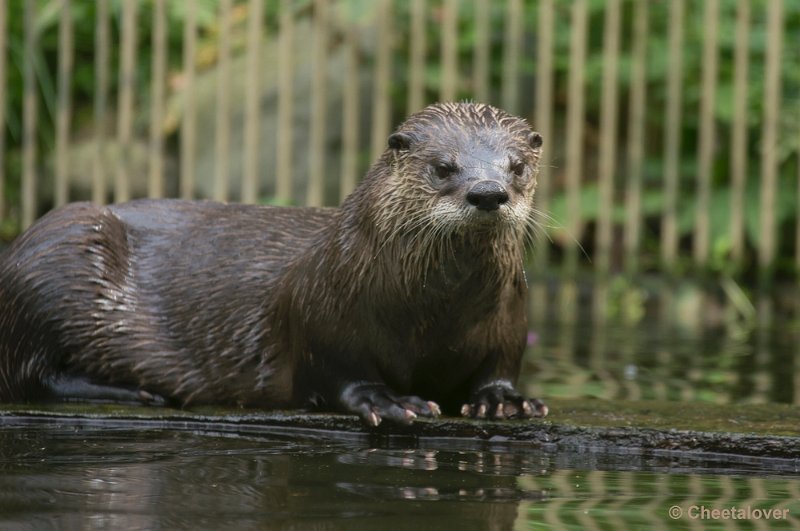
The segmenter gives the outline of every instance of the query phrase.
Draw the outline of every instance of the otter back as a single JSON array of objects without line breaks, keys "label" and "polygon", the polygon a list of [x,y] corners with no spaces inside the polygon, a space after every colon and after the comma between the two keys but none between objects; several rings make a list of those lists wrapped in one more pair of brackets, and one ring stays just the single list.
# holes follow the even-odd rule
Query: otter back
[{"label": "otter back", "polygon": [[131,400],[155,403],[228,404],[266,408],[300,407],[354,412],[374,426],[384,418],[407,423],[418,415],[437,416],[441,407],[472,416],[508,417],[546,415],[546,407],[538,400],[524,398],[514,389],[526,338],[526,285],[521,261],[532,227],[533,200],[541,139],[524,121],[484,104],[436,104],[412,116],[390,136],[386,151],[339,209],[284,208],[170,200],[143,200],[104,207],[78,202],[47,214],[16,240],[0,258],[0,400]]}]

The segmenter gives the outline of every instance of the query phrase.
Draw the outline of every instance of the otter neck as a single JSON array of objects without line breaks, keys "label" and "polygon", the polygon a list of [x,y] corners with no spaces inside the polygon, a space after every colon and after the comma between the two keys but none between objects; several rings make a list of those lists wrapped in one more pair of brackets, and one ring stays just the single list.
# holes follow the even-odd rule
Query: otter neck
[{"label": "otter neck", "polygon": [[424,232],[426,228],[385,234],[368,223],[359,223],[358,239],[360,250],[357,263],[350,262],[348,266],[355,276],[354,284],[369,290],[385,291],[384,296],[393,297],[411,306],[412,302],[427,301],[433,303],[459,300],[462,293],[492,300],[492,293],[499,293],[503,285],[524,281],[522,266],[523,248],[521,236],[501,234],[499,230],[475,234],[468,231],[432,235]]}]

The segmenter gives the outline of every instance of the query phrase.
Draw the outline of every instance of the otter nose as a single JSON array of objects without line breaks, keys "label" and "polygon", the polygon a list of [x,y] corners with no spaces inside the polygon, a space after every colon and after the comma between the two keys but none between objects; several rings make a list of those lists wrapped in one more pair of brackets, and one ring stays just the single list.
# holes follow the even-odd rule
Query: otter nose
[{"label": "otter nose", "polygon": [[489,211],[497,210],[503,204],[509,201],[509,197],[507,191],[501,184],[495,181],[485,180],[477,183],[470,189],[466,196],[468,202],[480,210]]}]

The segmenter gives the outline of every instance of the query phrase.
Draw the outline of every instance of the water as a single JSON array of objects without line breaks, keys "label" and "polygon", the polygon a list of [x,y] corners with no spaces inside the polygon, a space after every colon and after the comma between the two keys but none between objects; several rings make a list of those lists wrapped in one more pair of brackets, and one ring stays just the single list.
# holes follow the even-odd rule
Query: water
[{"label": "water", "polygon": [[[7,419],[0,429],[0,529],[415,529],[703,529],[800,528],[800,458],[785,460],[618,449],[614,451],[555,451],[524,445],[450,439],[391,439],[339,433],[278,432],[236,433],[218,424],[167,429],[153,425],[56,417],[31,423]],[[752,319],[720,307],[713,300],[694,305],[676,294],[670,319],[664,319],[658,305],[643,304],[644,316],[633,320],[589,312],[593,302],[577,300],[577,319],[563,319],[554,304],[546,314],[533,312],[530,347],[524,359],[520,386],[529,394],[547,399],[596,397],[602,399],[731,405],[731,419],[738,404],[800,404],[800,331],[796,318],[773,307],[770,320]],[[557,408],[551,421],[560,422]]]},{"label": "water", "polygon": [[598,289],[588,288],[574,296],[576,300],[563,302],[563,291],[551,286],[532,296],[530,325],[533,344],[525,355],[520,381],[528,393],[535,396],[576,398],[589,396],[609,399],[758,404],[778,403],[800,405],[800,293],[794,288],[784,290],[786,301],[775,298],[733,303],[730,296],[718,293],[705,293],[688,285],[671,291],[663,286],[649,292],[629,286],[606,295],[599,311],[595,305]]},{"label": "water", "polygon": [[53,422],[43,425],[0,429],[0,529],[487,529],[584,528],[588,525],[650,528],[664,524],[682,526],[700,522],[685,515],[674,521],[668,511],[674,506],[685,512],[736,507],[742,510],[786,511],[789,520],[769,521],[800,526],[800,480],[790,471],[778,469],[765,473],[765,463],[721,459],[616,453],[550,453],[532,448],[512,448],[435,440],[399,445],[341,437],[310,438],[289,434],[246,437],[211,431],[124,429]]}]

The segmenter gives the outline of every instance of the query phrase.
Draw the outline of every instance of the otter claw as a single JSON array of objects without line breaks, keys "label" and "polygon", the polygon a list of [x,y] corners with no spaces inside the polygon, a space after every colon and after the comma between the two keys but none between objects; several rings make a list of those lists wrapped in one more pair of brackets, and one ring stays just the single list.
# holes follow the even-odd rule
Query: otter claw
[{"label": "otter claw", "polygon": [[418,416],[435,417],[440,414],[440,408],[436,403],[425,401],[415,396],[398,396],[383,383],[361,383],[349,384],[340,395],[341,403],[345,410],[358,414],[369,426],[376,427],[385,419],[402,424],[411,424]]},{"label": "otter claw", "polygon": [[526,400],[522,402],[522,407],[524,416],[533,416],[533,411],[532,406],[531,406],[529,401]]},{"label": "otter claw", "polygon": [[374,412],[370,412],[367,419],[367,422],[374,427],[376,427],[380,424],[382,419]]},{"label": "otter claw", "polygon": [[461,410],[463,416],[478,418],[486,418],[488,412],[490,418],[499,419],[545,417],[548,413],[548,407],[538,399],[524,399],[513,387],[508,381],[497,381],[484,386],[475,392],[472,403],[464,404]]},{"label": "otter claw", "polygon": [[545,417],[549,414],[549,409],[546,404],[541,401],[537,399],[531,399],[525,402],[532,402],[536,405],[535,410],[532,414],[532,416],[537,417]]}]

